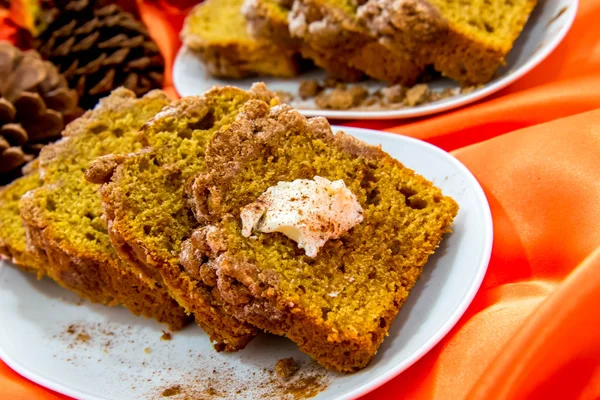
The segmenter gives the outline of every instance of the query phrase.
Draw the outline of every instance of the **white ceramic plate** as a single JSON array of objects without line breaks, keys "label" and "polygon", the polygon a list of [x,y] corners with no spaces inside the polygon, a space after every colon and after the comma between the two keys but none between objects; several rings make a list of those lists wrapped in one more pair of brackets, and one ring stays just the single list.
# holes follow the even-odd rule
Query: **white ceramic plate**
[{"label": "white ceramic plate", "polygon": [[[494,93],[515,81],[531,70],[547,57],[562,40],[568,31],[575,17],[579,0],[540,0],[513,49],[507,56],[507,64],[498,70],[495,79],[479,89],[467,94],[463,94],[419,106],[394,110],[372,111],[359,111],[351,110],[345,111],[316,109],[314,102],[292,103],[296,108],[306,108],[300,111],[307,116],[323,116],[334,119],[388,119],[418,117],[449,110],[478,100]],[[263,80],[271,90],[279,90],[297,94],[300,82],[307,79],[324,79],[327,75],[322,71],[314,71],[295,78],[287,80],[276,78],[254,78],[239,80],[227,80],[217,79],[209,75],[201,61],[185,48],[181,48],[176,58],[173,71],[173,78],[175,87],[181,96],[199,95],[215,85],[232,85],[248,89],[255,80]],[[458,84],[448,79],[440,79],[429,84],[433,91],[440,91],[447,88],[459,88]],[[371,91],[384,86],[380,83],[372,81],[366,83]]]},{"label": "white ceramic plate", "polygon": [[[0,265],[0,357],[20,374],[48,388],[80,399],[158,399],[166,388],[181,384],[182,394],[168,399],[181,399],[185,395],[205,395],[207,386],[226,398],[286,398],[281,392],[273,391],[272,377],[264,368],[271,370],[278,359],[290,356],[307,363],[309,358],[299,352],[293,343],[284,338],[263,335],[254,340],[246,349],[234,354],[215,353],[206,335],[195,325],[174,334],[171,341],[161,341],[163,326],[151,320],[135,317],[123,308],[110,308],[84,302],[47,279],[41,281],[4,263]],[[346,132],[372,144],[381,144],[384,150],[429,179],[457,201],[460,207],[453,233],[446,236],[441,246],[426,265],[422,276],[392,326],[390,332],[372,363],[362,371],[351,375],[327,373],[320,367],[303,366],[304,377],[313,374],[330,384],[316,399],[353,399],[370,391],[396,376],[419,359],[446,335],[465,311],[475,295],[485,274],[492,248],[493,234],[491,214],[484,192],[468,169],[449,154],[427,143],[411,138],[355,128],[344,128]]]}]

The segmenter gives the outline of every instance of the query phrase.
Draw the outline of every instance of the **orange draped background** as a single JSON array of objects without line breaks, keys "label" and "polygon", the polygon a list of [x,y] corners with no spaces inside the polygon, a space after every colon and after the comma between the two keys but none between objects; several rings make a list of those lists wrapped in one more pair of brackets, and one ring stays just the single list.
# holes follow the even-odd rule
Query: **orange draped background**
[{"label": "orange draped background", "polygon": [[[420,120],[347,122],[348,125],[379,129],[420,138],[453,152],[477,177],[487,194],[494,220],[495,240],[490,266],[479,293],[459,323],[433,350],[405,372],[363,399],[600,399],[600,23],[600,0],[581,0],[580,8],[573,27],[564,41],[548,59],[518,82],[490,98],[452,112]],[[140,1],[142,14],[168,59],[172,61],[179,46],[177,35],[184,15],[179,9],[160,1]],[[61,399],[66,398],[25,380],[0,362],[0,399]]]}]

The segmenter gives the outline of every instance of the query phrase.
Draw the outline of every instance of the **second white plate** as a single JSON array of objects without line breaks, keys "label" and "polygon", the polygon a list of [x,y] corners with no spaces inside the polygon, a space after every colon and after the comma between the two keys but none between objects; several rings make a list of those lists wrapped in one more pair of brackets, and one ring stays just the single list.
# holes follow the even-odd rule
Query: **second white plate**
[{"label": "second white plate", "polygon": [[234,354],[216,353],[205,333],[194,325],[174,334],[171,341],[161,340],[163,326],[151,320],[135,317],[122,307],[109,307],[83,302],[48,279],[38,280],[0,261],[0,358],[22,375],[42,385],[78,399],[162,399],[164,394],[174,394],[168,399],[199,398],[253,399],[266,398],[287,399],[310,388],[307,382],[319,381],[325,389],[315,399],[354,399],[376,388],[408,368],[441,340],[464,313],[475,295],[485,274],[492,249],[493,233],[491,214],[484,192],[468,169],[449,154],[429,144],[412,138],[355,128],[343,128],[344,131],[372,144],[381,144],[385,151],[430,180],[461,206],[452,230],[425,266],[423,274],[395,320],[387,337],[370,365],[358,373],[346,375],[325,372],[322,368],[306,365],[300,370],[301,378],[283,385],[270,373],[278,359],[291,356],[307,365],[308,357],[299,352],[295,344],[285,338],[263,335],[254,340],[247,348]]},{"label": "second white plate", "polygon": [[[468,104],[490,95],[509,85],[530,71],[548,56],[562,40],[570,28],[577,12],[578,0],[540,0],[506,60],[507,64],[498,70],[496,78],[484,86],[468,94],[463,94],[419,106],[394,110],[370,111],[344,110],[329,110],[314,108],[307,108],[300,111],[307,116],[323,116],[334,119],[385,119],[408,118],[428,115],[445,111]],[[280,90],[296,94],[301,81],[309,79],[323,80],[327,77],[324,71],[311,72],[292,79],[283,79],[266,77],[237,80],[225,80],[215,78],[209,75],[201,61],[183,46],[177,55],[173,70],[173,79],[175,87],[181,96],[199,95],[215,85],[234,85],[248,90],[254,81],[264,81],[271,90]],[[429,84],[432,90],[439,91],[448,88],[459,88],[458,84],[448,79],[440,79]],[[371,91],[384,85],[378,82],[370,81],[365,83]],[[300,109],[300,104],[291,104]]]}]

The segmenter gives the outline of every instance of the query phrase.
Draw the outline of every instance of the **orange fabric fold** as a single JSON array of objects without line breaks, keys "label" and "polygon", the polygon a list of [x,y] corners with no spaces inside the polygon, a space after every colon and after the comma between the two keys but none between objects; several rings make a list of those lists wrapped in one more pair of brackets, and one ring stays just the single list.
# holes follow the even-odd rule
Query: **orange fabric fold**
[{"label": "orange fabric fold", "polygon": [[597,23],[600,12],[600,3],[595,0],[581,0],[575,21],[567,36],[549,57],[525,76],[513,84],[490,97],[468,106],[436,116],[410,120],[372,121],[351,122],[350,125],[374,129],[381,129],[426,140],[447,150],[452,150],[485,140],[514,130],[582,112],[600,108],[600,97],[597,93],[600,86],[600,28]]},{"label": "orange fabric fold", "polygon": [[[443,340],[408,370],[363,398],[367,400],[392,399],[575,399],[600,399],[600,220],[600,26],[596,22],[600,16],[600,1],[582,0],[574,26],[560,46],[543,63],[522,79],[488,99],[444,114],[416,120],[346,122],[351,125],[386,130],[423,139],[450,151],[472,171],[484,189],[492,210],[495,240],[489,268],[480,290],[464,316]],[[144,18],[163,51],[170,68],[179,45],[178,34],[186,10],[177,9],[177,0],[139,1]],[[0,399],[52,399],[67,398],[27,381],[0,362]]]}]

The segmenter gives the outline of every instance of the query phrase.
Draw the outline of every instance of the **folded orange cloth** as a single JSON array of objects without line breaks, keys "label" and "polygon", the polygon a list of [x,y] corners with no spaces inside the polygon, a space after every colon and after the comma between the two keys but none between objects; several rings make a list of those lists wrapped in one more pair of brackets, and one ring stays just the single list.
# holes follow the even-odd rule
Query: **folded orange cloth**
[{"label": "folded orange cloth", "polygon": [[[495,228],[495,242],[489,270],[478,294],[465,315],[441,343],[408,370],[364,398],[369,400],[390,399],[600,399],[600,186],[600,111],[588,111],[600,108],[600,26],[596,22],[600,16],[600,1],[582,0],[575,24],[565,40],[547,60],[521,80],[491,98],[453,112],[415,121],[384,121],[354,122],[350,125],[387,130],[423,139],[449,150],[469,168],[482,184],[491,206]],[[172,60],[179,46],[177,36],[182,16],[173,6],[178,0],[171,0],[168,8],[160,1],[143,3],[142,13],[159,41],[167,59]],[[55,399],[63,397],[27,381],[0,363],[0,399]]]}]

